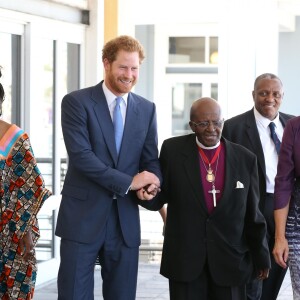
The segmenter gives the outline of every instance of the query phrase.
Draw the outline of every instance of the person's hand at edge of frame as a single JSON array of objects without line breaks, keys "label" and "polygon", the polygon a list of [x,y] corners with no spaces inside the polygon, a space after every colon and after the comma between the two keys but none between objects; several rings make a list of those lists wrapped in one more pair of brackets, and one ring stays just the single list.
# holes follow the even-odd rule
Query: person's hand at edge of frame
[{"label": "person's hand at edge of frame", "polygon": [[26,262],[33,254],[34,252],[34,246],[31,231],[31,229],[29,229],[24,235],[21,239],[19,243],[20,249],[23,256],[23,258]]}]

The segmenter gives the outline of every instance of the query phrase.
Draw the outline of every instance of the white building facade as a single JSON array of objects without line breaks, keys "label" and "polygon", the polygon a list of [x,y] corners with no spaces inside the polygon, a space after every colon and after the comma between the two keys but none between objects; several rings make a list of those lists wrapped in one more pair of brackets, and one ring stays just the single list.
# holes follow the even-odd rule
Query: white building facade
[{"label": "white building facade", "polygon": [[[117,0],[0,0],[0,64],[3,68],[1,81],[6,91],[6,98],[3,109],[3,118],[20,126],[29,133],[35,154],[47,185],[54,195],[48,200],[39,216],[42,234],[38,249],[39,273],[37,284],[56,277],[59,260],[59,239],[54,236],[57,209],[60,202],[60,193],[67,165],[67,156],[60,127],[60,106],[63,95],[73,90],[96,84],[103,76],[101,57],[102,46],[106,40],[120,34],[135,35],[145,47],[146,58],[141,68],[140,80],[134,91],[157,104],[159,144],[167,137],[188,133],[189,110],[191,103],[202,96],[212,96],[222,104],[225,119],[253,107],[252,92],[255,77],[262,73],[271,72],[280,76],[286,88],[286,94],[283,105],[285,112],[300,115],[300,110],[297,101],[297,91],[300,66],[299,50],[300,30],[300,0],[216,0],[212,1],[190,0],[177,4],[173,1]],[[158,230],[161,238],[159,218],[157,213],[154,232],[144,230],[145,239],[154,239]]]}]

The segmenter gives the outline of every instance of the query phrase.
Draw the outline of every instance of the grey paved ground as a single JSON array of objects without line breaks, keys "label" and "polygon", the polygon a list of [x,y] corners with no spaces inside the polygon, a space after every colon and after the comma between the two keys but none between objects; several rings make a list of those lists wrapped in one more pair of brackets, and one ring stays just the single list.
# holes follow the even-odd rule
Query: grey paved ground
[{"label": "grey paved ground", "polygon": [[[137,295],[136,300],[162,300],[169,299],[168,286],[168,281],[164,277],[159,274],[159,263],[140,263],[139,268]],[[35,295],[34,300],[53,300],[57,299],[56,281],[55,280],[44,285],[37,287]],[[279,296],[277,300],[293,300],[289,273],[287,273],[286,277],[282,286]],[[95,270],[95,300],[99,300],[103,299],[101,295],[101,279],[100,270],[99,268]]]},{"label": "grey paved ground", "polygon": [[[155,263],[140,263],[139,267],[138,280],[137,295],[136,299],[146,300],[150,299],[161,300],[169,299],[168,288],[168,281],[164,277],[159,274],[159,264]],[[47,284],[37,287],[36,290],[34,300],[53,300],[57,299],[56,279]],[[94,289],[95,300],[103,299],[101,291],[101,281],[100,268],[96,266],[95,275],[95,291]]]}]

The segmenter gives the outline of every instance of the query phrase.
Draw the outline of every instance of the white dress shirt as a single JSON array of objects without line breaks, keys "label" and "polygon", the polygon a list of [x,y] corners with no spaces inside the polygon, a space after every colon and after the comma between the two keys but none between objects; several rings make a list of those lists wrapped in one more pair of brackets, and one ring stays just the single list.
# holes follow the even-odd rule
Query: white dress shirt
[{"label": "white dress shirt", "polygon": [[[113,112],[116,104],[116,100],[117,96],[112,93],[107,87],[105,84],[105,82],[103,82],[103,90],[108,106],[112,120],[113,120]],[[126,112],[127,105],[128,93],[122,96],[123,100],[120,103],[121,112],[123,121],[123,125],[125,124]]]},{"label": "white dress shirt", "polygon": [[[269,126],[270,120],[264,117],[257,111],[254,106],[254,114],[262,146],[264,154],[266,169],[266,193],[274,193],[274,186],[275,182],[274,182],[277,171],[278,157],[276,150],[275,145],[270,135],[270,130]],[[279,112],[276,117],[272,122],[274,122],[276,127],[275,131],[280,141],[282,141],[282,137],[284,129],[279,119]]]}]

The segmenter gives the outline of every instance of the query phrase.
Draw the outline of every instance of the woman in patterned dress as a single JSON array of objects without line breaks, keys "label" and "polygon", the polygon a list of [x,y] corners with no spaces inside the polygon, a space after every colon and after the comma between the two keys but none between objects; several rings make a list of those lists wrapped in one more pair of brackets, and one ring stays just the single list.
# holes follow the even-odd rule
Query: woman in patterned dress
[{"label": "woman in patterned dress", "polygon": [[[35,160],[28,136],[24,131],[14,124],[10,124],[0,119],[0,196],[1,202],[0,235],[0,299],[5,300],[17,299],[20,300],[26,300],[33,299],[34,288],[36,279],[37,265],[34,248],[39,237],[39,229],[38,225],[37,214],[43,203],[52,194],[45,187],[44,182]],[[0,82],[0,116],[2,113],[2,103],[4,99],[4,92],[2,84]]]},{"label": "woman in patterned dress", "polygon": [[277,172],[275,179],[275,201],[274,205],[275,233],[275,245],[273,251],[274,258],[279,265],[284,268],[289,267],[290,271],[294,300],[300,300],[300,116],[290,119],[287,123],[284,132],[279,157]]}]

